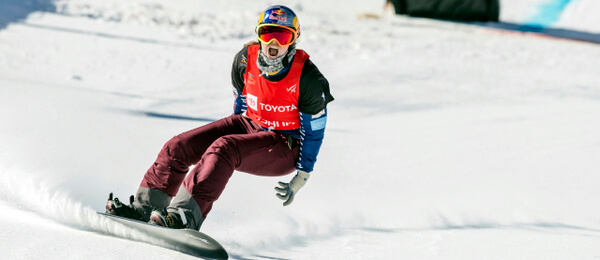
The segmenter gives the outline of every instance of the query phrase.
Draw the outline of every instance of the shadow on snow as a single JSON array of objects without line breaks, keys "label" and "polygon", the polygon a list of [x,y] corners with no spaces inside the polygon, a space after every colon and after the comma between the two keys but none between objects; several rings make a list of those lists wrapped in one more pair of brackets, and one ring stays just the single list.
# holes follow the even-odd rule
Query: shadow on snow
[{"label": "shadow on snow", "polygon": [[117,109],[108,109],[117,113],[121,113],[136,116],[155,118],[161,119],[178,120],[192,121],[211,122],[215,121],[218,119],[211,118],[197,117],[173,114],[157,112],[139,110]]},{"label": "shadow on snow", "polygon": [[385,228],[369,227],[357,228],[360,230],[368,232],[385,233],[420,232],[424,231],[457,230],[474,230],[497,229],[512,229],[536,231],[543,232],[549,230],[560,230],[558,229],[577,231],[588,232],[592,233],[591,236],[600,237],[600,229],[586,227],[553,222],[534,222],[532,223],[518,223],[510,224],[488,223],[483,223],[459,225],[449,223],[431,228]]},{"label": "shadow on snow", "polygon": [[0,30],[7,28],[8,24],[21,21],[27,18],[32,12],[40,11],[55,12],[54,0],[0,0]]},{"label": "shadow on snow", "polygon": [[467,24],[482,26],[488,28],[495,29],[512,32],[524,33],[528,33],[536,35],[545,36],[554,38],[558,38],[574,40],[595,43],[600,43],[600,34],[567,29],[553,28],[549,28],[541,26],[531,25],[526,25],[513,23],[503,22],[472,22]]}]

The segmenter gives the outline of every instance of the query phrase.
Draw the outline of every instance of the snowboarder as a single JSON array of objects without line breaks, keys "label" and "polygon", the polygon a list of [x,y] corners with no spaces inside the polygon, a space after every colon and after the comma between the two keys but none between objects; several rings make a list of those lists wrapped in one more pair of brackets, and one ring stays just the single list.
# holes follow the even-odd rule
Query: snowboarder
[{"label": "snowboarder", "polygon": [[[289,183],[279,182],[280,187],[276,187],[277,195],[286,207],[292,202],[300,189],[304,186],[313,170],[324,136],[327,117],[326,105],[333,100],[327,80],[310,60],[307,53],[295,47],[300,33],[300,25],[296,14],[286,6],[274,5],[261,12],[255,32],[258,39],[247,44],[235,56],[231,72],[234,95],[234,111],[232,115],[173,137],[164,145],[157,158],[145,175],[135,196],[130,196],[130,205],[125,205],[111,195],[106,206],[107,213],[148,222],[172,228],[189,228],[198,230],[210,211],[214,202],[218,199],[232,174],[235,170],[261,176],[281,176],[296,172]],[[189,168],[195,166],[188,175]]]}]

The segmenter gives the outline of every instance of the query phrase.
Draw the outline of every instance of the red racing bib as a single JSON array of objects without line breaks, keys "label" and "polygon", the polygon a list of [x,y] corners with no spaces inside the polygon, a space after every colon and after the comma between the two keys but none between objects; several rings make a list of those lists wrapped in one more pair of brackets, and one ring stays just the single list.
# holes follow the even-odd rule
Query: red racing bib
[{"label": "red racing bib", "polygon": [[304,63],[310,56],[303,51],[297,48],[289,73],[282,80],[275,82],[269,81],[262,76],[257,64],[258,52],[261,45],[251,45],[248,50],[248,59],[246,71],[244,75],[244,88],[243,93],[246,97],[247,108],[246,115],[262,127],[274,130],[290,130],[300,128],[300,117],[298,109],[299,93],[299,85],[300,77]]}]

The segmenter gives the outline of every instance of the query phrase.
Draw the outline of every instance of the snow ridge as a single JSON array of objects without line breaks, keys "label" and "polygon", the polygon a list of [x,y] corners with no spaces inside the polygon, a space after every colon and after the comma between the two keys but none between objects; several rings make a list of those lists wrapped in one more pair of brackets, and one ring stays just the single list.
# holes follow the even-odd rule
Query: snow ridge
[{"label": "snow ridge", "polygon": [[110,1],[104,1],[100,3],[95,2],[89,3],[86,1],[58,1],[56,9],[58,14],[83,17],[105,22],[131,24],[149,27],[156,27],[165,29],[175,33],[181,37],[203,38],[213,40],[235,39],[248,37],[252,36],[252,31],[247,29],[247,23],[248,19],[255,19],[255,13],[243,12],[241,14],[232,12],[230,15],[217,14],[205,8],[191,9],[182,9],[181,7],[167,6],[157,3],[140,3],[133,1],[125,3]]},{"label": "snow ridge", "polygon": [[[30,211],[63,224],[79,229],[93,231],[138,241],[144,241],[152,244],[161,245],[161,241],[147,236],[140,232],[126,227],[112,221],[96,213],[97,212],[88,206],[83,206],[81,202],[74,199],[67,193],[57,188],[57,182],[42,177],[41,172],[37,174],[31,172],[20,168],[16,166],[8,167],[4,165],[0,165],[0,171],[4,174],[5,178],[1,178],[0,183],[0,194],[7,202],[15,205],[15,207]],[[43,172],[47,175],[49,172]]]}]

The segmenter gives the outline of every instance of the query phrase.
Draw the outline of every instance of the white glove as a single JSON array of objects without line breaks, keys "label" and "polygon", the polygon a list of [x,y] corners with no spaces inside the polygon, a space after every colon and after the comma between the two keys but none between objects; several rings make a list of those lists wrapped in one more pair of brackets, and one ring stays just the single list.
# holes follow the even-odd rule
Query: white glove
[{"label": "white glove", "polygon": [[275,189],[278,193],[275,195],[279,198],[285,201],[282,206],[287,206],[292,203],[295,195],[298,191],[300,189],[305,185],[310,175],[309,173],[299,170],[297,174],[293,177],[290,183],[279,182],[280,187],[275,187]]}]

